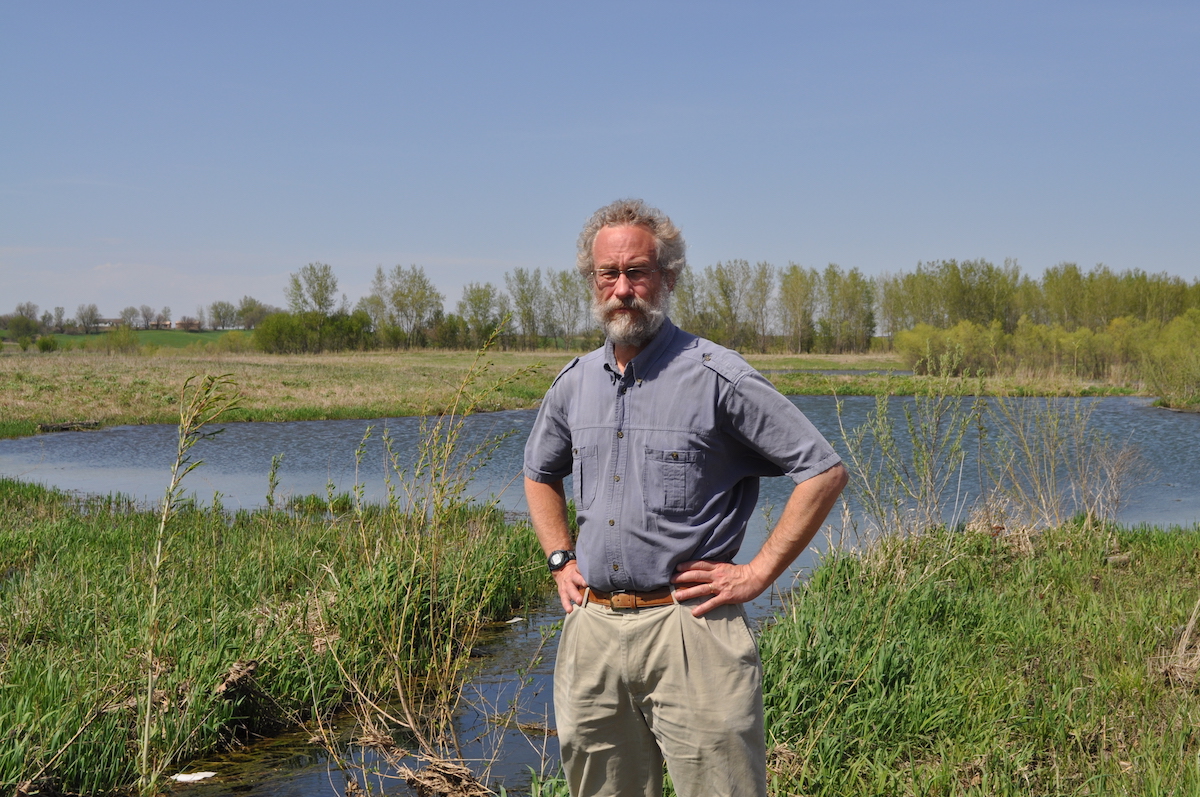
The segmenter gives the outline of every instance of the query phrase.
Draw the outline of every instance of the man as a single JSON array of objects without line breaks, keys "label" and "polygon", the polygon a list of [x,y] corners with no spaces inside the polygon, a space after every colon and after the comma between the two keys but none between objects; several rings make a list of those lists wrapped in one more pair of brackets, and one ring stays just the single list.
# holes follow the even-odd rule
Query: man
[{"label": "man", "polygon": [[[741,605],[763,593],[813,539],[847,480],[838,456],[796,407],[735,353],[676,328],[666,317],[670,294],[686,259],[682,233],[665,215],[637,200],[622,200],[596,211],[579,236],[577,266],[593,287],[593,312],[607,335],[605,346],[568,364],[548,391],[525,449],[525,488],[531,516],[567,613],[556,662],[554,701],[562,758],[572,795],[660,795],[664,760],[680,797],[767,794],[760,661]],[[759,477],[787,474],[797,483],[777,525],[750,563],[732,564],[758,497]],[[569,532],[563,478],[571,473],[580,536],[576,547]]]}]

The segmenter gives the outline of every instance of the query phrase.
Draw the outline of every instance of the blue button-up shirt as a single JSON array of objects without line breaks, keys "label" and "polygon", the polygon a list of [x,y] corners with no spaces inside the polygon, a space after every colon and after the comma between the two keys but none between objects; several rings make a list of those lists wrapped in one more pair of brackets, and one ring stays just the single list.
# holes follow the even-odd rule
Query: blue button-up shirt
[{"label": "blue button-up shirt", "polygon": [[568,364],[547,392],[525,449],[525,476],[537,482],[556,482],[571,473],[579,532],[577,551],[579,569],[590,586],[606,591],[629,590],[649,591],[666,585],[677,564],[687,560],[733,561],[758,500],[759,477],[789,475],[797,484],[832,467],[841,459],[799,409],[736,353],[679,329],[667,320],[652,342],[619,372],[611,343]]}]

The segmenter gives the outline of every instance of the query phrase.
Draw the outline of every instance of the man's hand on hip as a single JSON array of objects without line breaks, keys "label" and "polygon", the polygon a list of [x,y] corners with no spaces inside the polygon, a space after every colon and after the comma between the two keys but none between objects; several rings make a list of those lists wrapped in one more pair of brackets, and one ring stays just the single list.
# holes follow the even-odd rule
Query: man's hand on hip
[{"label": "man's hand on hip", "polygon": [[573,609],[575,605],[581,605],[583,601],[583,591],[588,585],[579,570],[575,561],[569,561],[561,570],[552,573],[555,579],[561,602],[565,612],[569,614]]},{"label": "man's hand on hip", "polygon": [[692,609],[692,614],[698,618],[720,605],[749,602],[759,596],[771,582],[764,583],[760,575],[749,565],[740,565],[696,560],[679,564],[671,581],[677,587],[675,595],[680,602],[696,598],[709,598],[705,602]]}]

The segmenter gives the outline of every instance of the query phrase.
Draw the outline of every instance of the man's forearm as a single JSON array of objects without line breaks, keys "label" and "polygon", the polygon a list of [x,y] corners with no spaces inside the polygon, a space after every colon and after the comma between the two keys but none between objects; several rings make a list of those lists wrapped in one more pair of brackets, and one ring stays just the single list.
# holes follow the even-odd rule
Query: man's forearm
[{"label": "man's forearm", "polygon": [[777,524],[749,565],[760,574],[764,589],[776,580],[809,545],[818,532],[848,481],[848,473],[842,464],[838,464],[826,471],[801,483],[795,487]]},{"label": "man's forearm", "polygon": [[531,519],[536,534],[544,550],[547,555],[556,550],[568,550],[574,548],[568,526],[565,493],[562,481],[547,483],[537,482],[525,477],[525,491]]}]

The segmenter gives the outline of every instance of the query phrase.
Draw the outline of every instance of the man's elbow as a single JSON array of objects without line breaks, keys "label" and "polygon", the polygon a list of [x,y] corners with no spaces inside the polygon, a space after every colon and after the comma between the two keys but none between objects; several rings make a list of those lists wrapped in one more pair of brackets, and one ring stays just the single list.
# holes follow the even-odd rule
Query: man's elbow
[{"label": "man's elbow", "polygon": [[825,493],[835,499],[840,495],[849,482],[849,475],[848,471],[842,463],[837,463],[819,476],[823,480],[822,488]]}]

